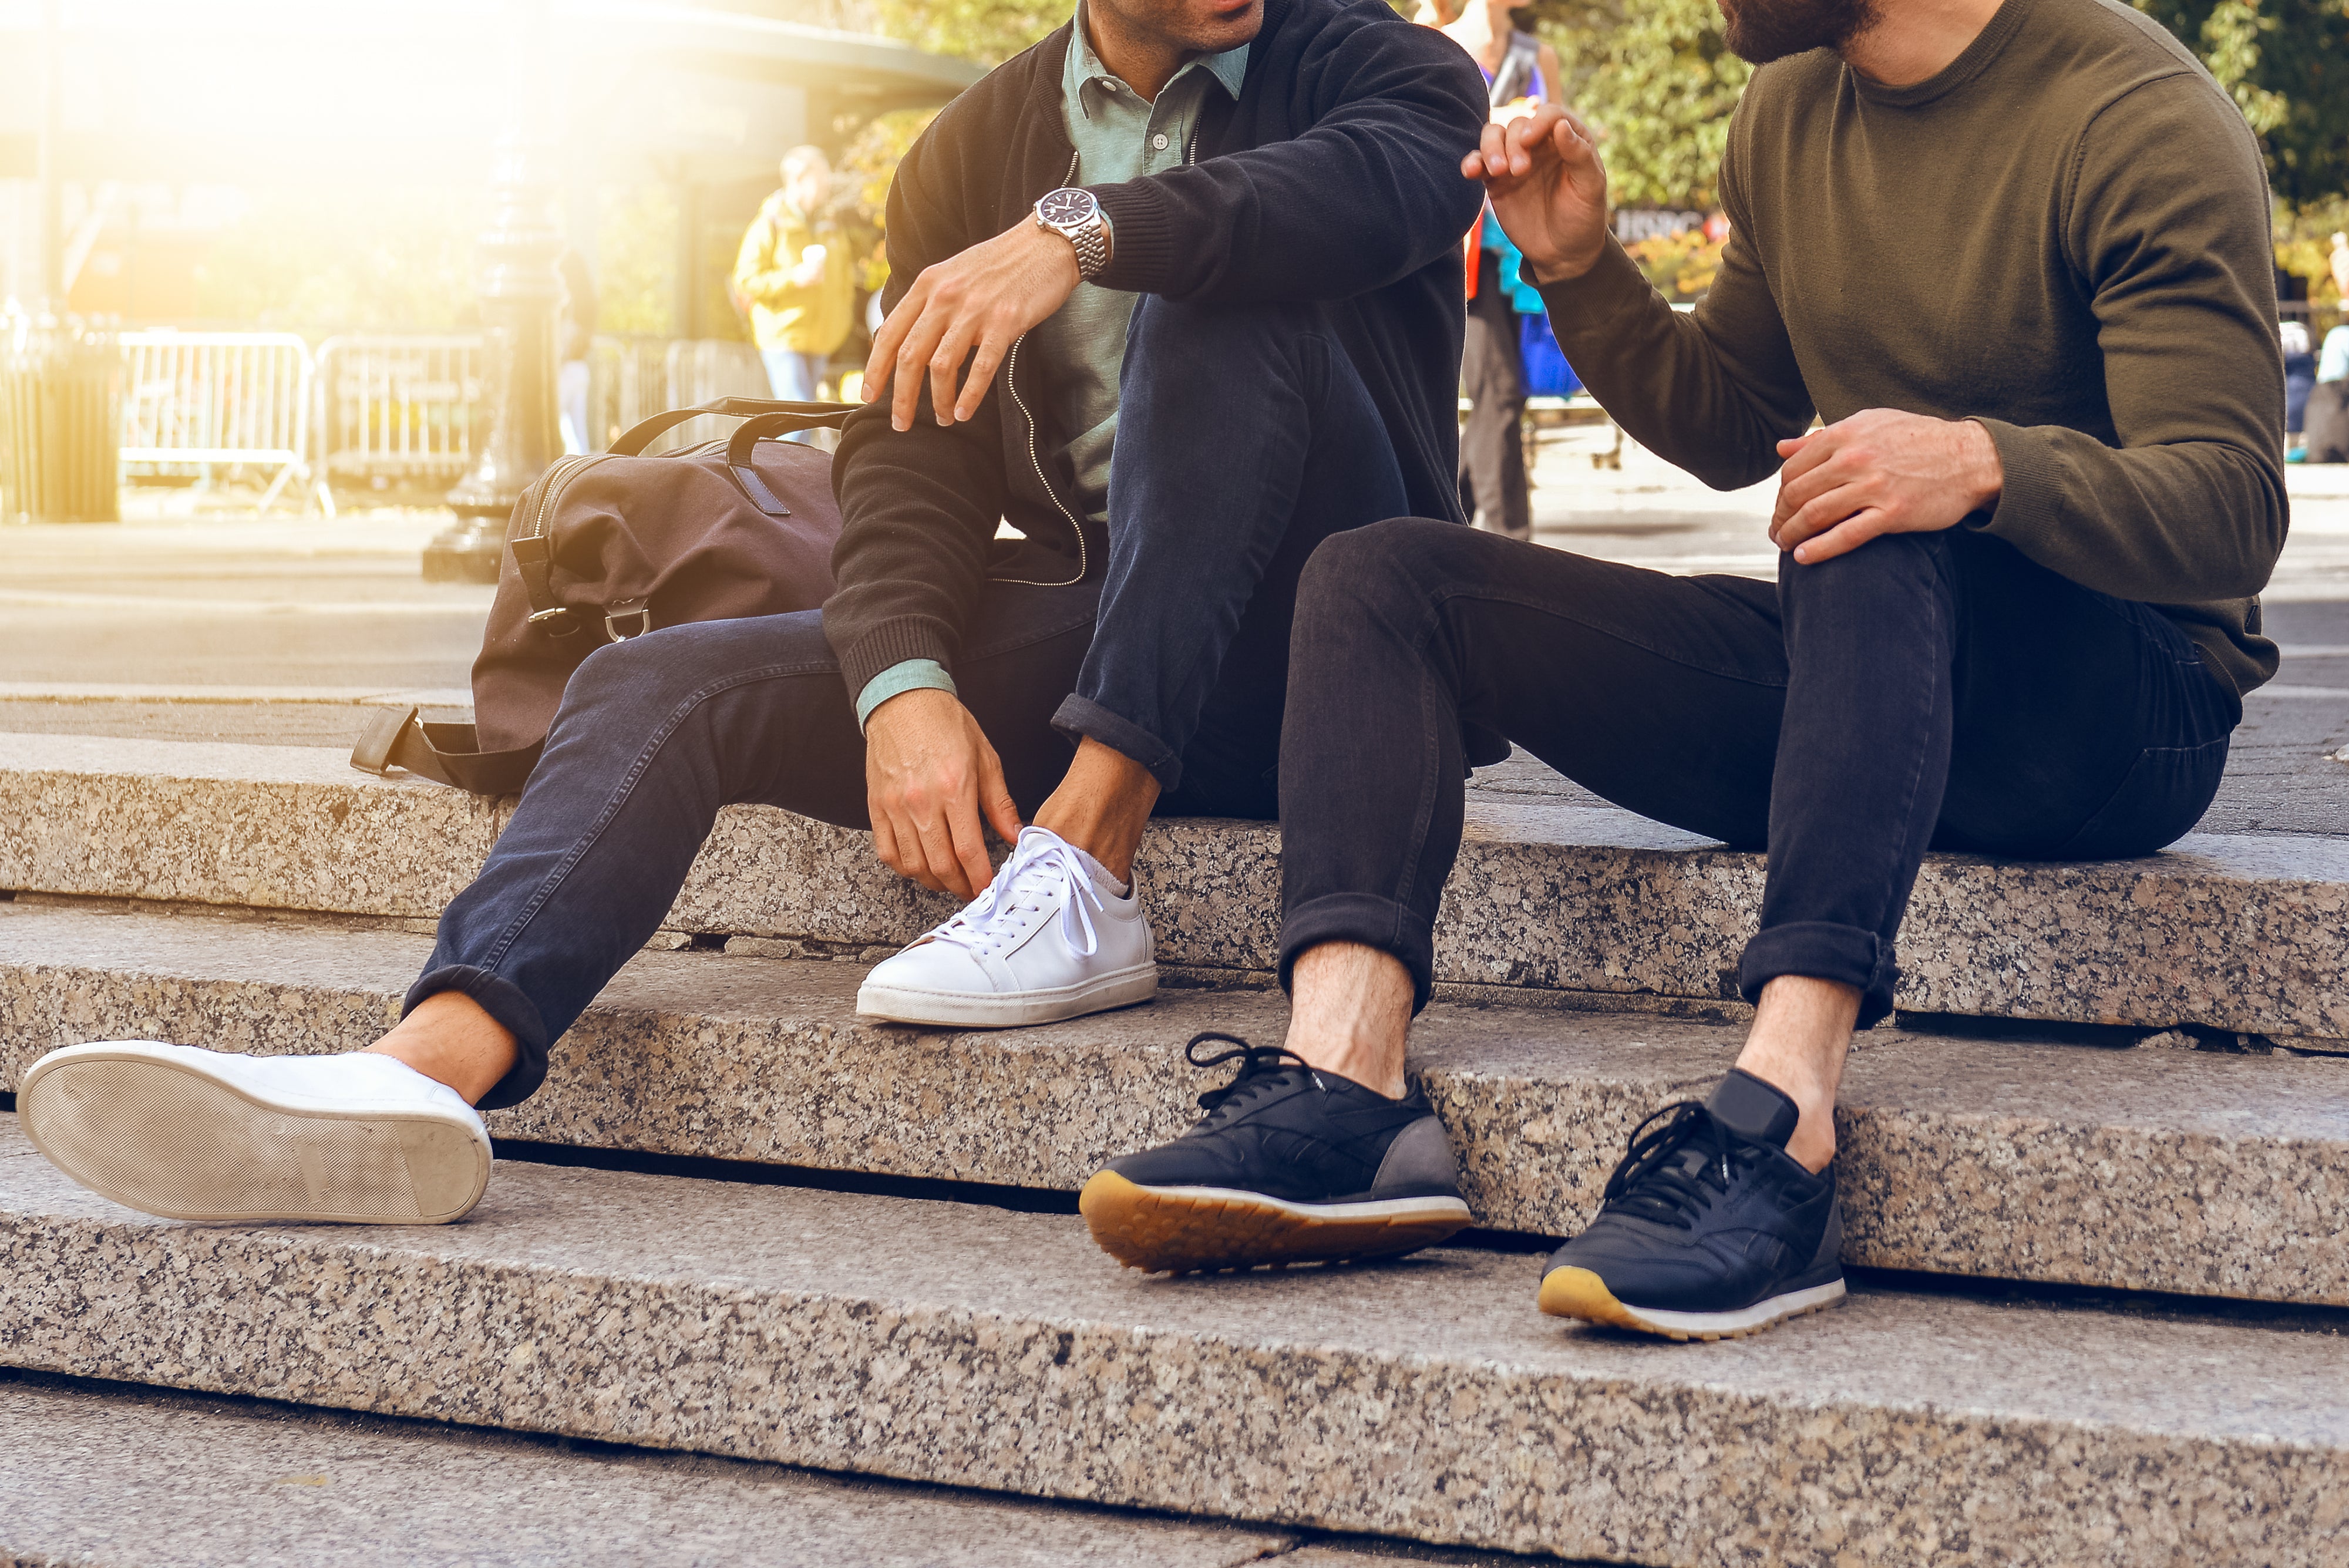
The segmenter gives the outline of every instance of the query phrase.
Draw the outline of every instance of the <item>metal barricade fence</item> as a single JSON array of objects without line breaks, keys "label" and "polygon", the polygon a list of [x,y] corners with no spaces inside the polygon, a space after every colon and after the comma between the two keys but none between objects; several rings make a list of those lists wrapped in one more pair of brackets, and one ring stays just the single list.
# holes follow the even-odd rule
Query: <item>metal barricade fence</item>
[{"label": "metal barricade fence", "polygon": [[264,510],[298,480],[305,513],[315,487],[320,500],[327,499],[311,467],[309,426],[314,366],[305,342],[294,334],[161,331],[123,332],[119,337],[126,370],[119,460],[125,463],[211,466],[242,464],[278,470],[259,504]]},{"label": "metal barricade fence", "polygon": [[453,486],[471,464],[476,428],[486,421],[481,338],[470,335],[406,336],[345,335],[328,339],[318,348],[317,444],[321,487],[332,514],[332,488],[440,492]]},{"label": "metal barricade fence", "polygon": [[[678,404],[670,400],[668,366],[671,340],[656,337],[598,335],[593,340],[590,352],[589,430],[584,438],[593,451],[607,450],[611,442],[635,424]],[[674,433],[654,444],[654,451],[665,451],[675,445]]]},{"label": "metal barricade fence", "polygon": [[[489,421],[481,337],[470,335],[344,336],[327,339],[317,350],[312,424],[319,495],[332,515],[337,491],[444,492],[463,477]],[[769,396],[764,363],[750,344],[600,334],[590,347],[586,444],[597,452],[639,421],[670,409],[727,396]],[[677,450],[724,432],[731,421],[698,419],[655,441],[652,452]]]}]

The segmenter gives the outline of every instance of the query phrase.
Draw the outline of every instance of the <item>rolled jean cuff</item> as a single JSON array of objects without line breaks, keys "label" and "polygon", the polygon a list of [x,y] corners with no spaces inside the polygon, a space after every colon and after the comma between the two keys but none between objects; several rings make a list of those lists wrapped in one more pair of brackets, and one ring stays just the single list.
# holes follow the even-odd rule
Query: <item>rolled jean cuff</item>
[{"label": "rolled jean cuff", "polygon": [[1759,932],[1745,947],[1738,971],[1738,986],[1746,1002],[1756,1003],[1766,982],[1782,975],[1800,975],[1849,985],[1863,992],[1857,1027],[1868,1029],[1891,1014],[1898,971],[1889,947],[1874,931],[1831,922],[1812,921],[1783,924]]},{"label": "rolled jean cuff", "polygon": [[1066,735],[1091,738],[1116,751],[1147,769],[1157,781],[1163,793],[1172,793],[1179,787],[1182,776],[1181,758],[1155,734],[1085,697],[1072,693],[1063,701],[1051,720],[1055,729]]},{"label": "rolled jean cuff", "polygon": [[545,1077],[550,1041],[539,1010],[517,986],[492,972],[471,965],[446,965],[428,971],[414,982],[402,1001],[402,1019],[430,996],[454,991],[466,994],[513,1036],[517,1049],[515,1065],[480,1100],[477,1109],[487,1111],[517,1105],[535,1092]]},{"label": "rolled jean cuff", "polygon": [[1359,893],[1338,893],[1317,897],[1285,912],[1278,957],[1278,981],[1285,992],[1290,988],[1292,971],[1297,959],[1315,946],[1338,941],[1356,943],[1386,952],[1404,965],[1413,981],[1414,1015],[1425,1007],[1432,994],[1433,960],[1433,927],[1404,904],[1376,896]]}]

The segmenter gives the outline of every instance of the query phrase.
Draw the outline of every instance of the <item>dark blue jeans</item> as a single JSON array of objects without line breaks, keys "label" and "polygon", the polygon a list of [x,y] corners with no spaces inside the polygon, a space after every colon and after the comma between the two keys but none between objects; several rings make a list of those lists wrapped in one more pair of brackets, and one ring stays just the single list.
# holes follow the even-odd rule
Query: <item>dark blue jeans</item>
[{"label": "dark blue jeans", "polygon": [[1677,577],[1406,518],[1332,538],[1308,566],[1297,612],[1283,750],[1284,982],[1298,954],[1325,940],[1359,941],[1398,956],[1427,1001],[1438,900],[1461,842],[1464,732],[1498,732],[1603,797],[1642,815],[1769,855],[1760,929],[1744,951],[1738,983],[1750,1001],[1778,974],[1815,975],[1859,989],[1863,1026],[1892,1011],[1895,935],[1928,846],[2032,858],[2085,859],[2148,854],[2189,830],[2216,794],[2240,700],[2159,610],[2090,591],[2032,563],[2003,542],[1968,529],[1887,536],[1818,566],[1782,557],[1777,585],[1726,576]]},{"label": "dark blue jeans", "polygon": [[[1274,816],[1290,621],[1302,567],[1324,538],[1402,510],[1404,488],[1387,433],[1360,379],[1309,307],[1198,307],[1144,298],[1131,328],[1111,485],[1109,558],[1100,578],[1063,587],[990,584],[952,666],[961,699],[997,748],[1022,815],[1030,815],[1061,779],[1076,736],[1092,736],[1147,765],[1164,786],[1161,814]],[[755,802],[856,828],[867,827],[863,740],[818,612],[668,627],[596,650],[575,673],[515,815],[478,877],[443,913],[435,950],[405,1006],[449,990],[469,994],[516,1037],[518,1064],[482,1102],[485,1109],[519,1103],[543,1080],[548,1048],[659,926],[722,805]]]}]

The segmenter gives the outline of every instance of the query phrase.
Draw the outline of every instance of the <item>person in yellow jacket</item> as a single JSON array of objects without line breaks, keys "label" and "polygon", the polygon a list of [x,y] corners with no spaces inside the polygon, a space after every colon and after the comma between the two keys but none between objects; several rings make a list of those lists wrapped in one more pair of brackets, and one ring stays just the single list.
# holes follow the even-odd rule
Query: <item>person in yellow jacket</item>
[{"label": "person in yellow jacket", "polygon": [[733,273],[733,286],[750,308],[754,341],[766,364],[775,398],[813,401],[827,371],[829,358],[849,337],[854,303],[854,263],[848,238],[833,213],[833,172],[823,151],[812,145],[794,148],[781,161],[781,187],[767,200],[745,234]]}]

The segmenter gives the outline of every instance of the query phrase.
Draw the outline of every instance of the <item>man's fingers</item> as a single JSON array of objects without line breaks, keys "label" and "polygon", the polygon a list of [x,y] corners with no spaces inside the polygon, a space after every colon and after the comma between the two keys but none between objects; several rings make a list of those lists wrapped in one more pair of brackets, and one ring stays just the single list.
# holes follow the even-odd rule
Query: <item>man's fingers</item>
[{"label": "man's fingers", "polygon": [[950,891],[941,877],[931,868],[917,824],[908,815],[899,812],[893,815],[892,824],[899,857],[896,867],[900,874],[932,890]]},{"label": "man's fingers", "polygon": [[1793,553],[1798,565],[1816,565],[1857,549],[1886,531],[1885,514],[1871,508],[1850,516],[1826,532],[1798,545]]},{"label": "man's fingers", "polygon": [[988,821],[1007,844],[1016,841],[1022,827],[1016,803],[1009,789],[999,758],[991,746],[982,743],[980,754],[979,802]]},{"label": "man's fingers", "polygon": [[988,332],[981,340],[954,405],[957,421],[968,421],[976,416],[992,383],[992,379],[1016,334],[1007,336],[999,328]]},{"label": "man's fingers", "polygon": [[1506,179],[1508,173],[1507,127],[1487,122],[1481,131],[1478,150],[1464,162],[1464,170],[1489,183]]},{"label": "man's fingers", "polygon": [[1774,526],[1789,519],[1816,499],[1852,482],[1850,464],[1836,461],[1836,455],[1806,461],[1811,455],[1805,452],[1781,469],[1780,487],[1772,514]]},{"label": "man's fingers", "polygon": [[1793,550],[1806,541],[1824,534],[1869,508],[1868,499],[1852,486],[1839,485],[1813,499],[1773,527],[1771,536],[1781,550]]},{"label": "man's fingers", "polygon": [[1521,177],[1532,171],[1537,164],[1558,153],[1554,140],[1557,128],[1562,121],[1562,116],[1553,106],[1545,106],[1532,114],[1512,122],[1505,129],[1510,173]]},{"label": "man's fingers", "polygon": [[913,322],[919,317],[926,292],[918,277],[914,286],[887,315],[874,338],[864,372],[864,392],[867,402],[877,401],[889,384],[895,369],[896,353]]},{"label": "man's fingers", "polygon": [[919,824],[917,829],[923,855],[931,876],[937,879],[933,884],[967,900],[976,896],[976,889],[965,886],[965,874],[958,861],[947,814],[938,812]]},{"label": "man's fingers", "polygon": [[993,877],[987,855],[976,790],[968,791],[949,805],[947,816],[951,849],[959,870],[970,888],[965,897],[976,898],[979,889],[988,886]]},{"label": "man's fingers", "polygon": [[893,870],[902,871],[894,829],[885,810],[877,797],[868,796],[868,809],[875,855],[880,861]]},{"label": "man's fingers", "polygon": [[927,301],[919,319],[912,323],[900,342],[894,358],[895,371],[892,407],[892,427],[901,431],[912,429],[929,359],[946,328],[945,308],[941,301]]},{"label": "man's fingers", "polygon": [[977,330],[968,320],[957,317],[949,322],[929,357],[927,366],[934,415],[940,425],[952,424],[957,416],[958,402],[955,378],[969,349]]}]

